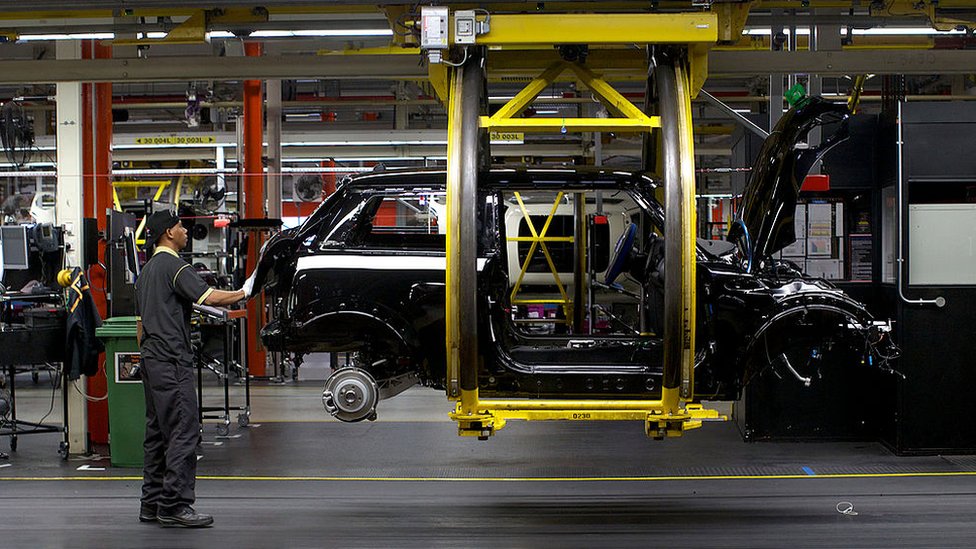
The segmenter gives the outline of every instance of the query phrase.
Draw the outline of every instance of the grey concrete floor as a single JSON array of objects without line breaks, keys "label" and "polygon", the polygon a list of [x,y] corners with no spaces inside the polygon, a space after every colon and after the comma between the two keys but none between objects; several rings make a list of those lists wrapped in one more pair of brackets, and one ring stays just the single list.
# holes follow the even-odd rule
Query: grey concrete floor
[{"label": "grey concrete floor", "polygon": [[[487,442],[459,436],[446,414],[453,407],[440,392],[418,387],[380,405],[378,421],[346,425],[328,418],[320,402],[320,380],[280,384],[254,383],[251,425],[221,437],[207,424],[198,472],[198,509],[215,515],[216,527],[205,531],[175,531],[136,522],[141,471],[110,466],[104,446],[98,456],[61,461],[56,454],[58,437],[54,433],[21,438],[19,450],[0,462],[0,547],[497,547],[642,547],[672,545],[688,547],[972,547],[976,534],[976,458],[969,456],[896,457],[880,444],[867,442],[744,443],[731,423],[709,424],[679,440],[659,442],[647,439],[639,422],[512,422]],[[52,388],[19,378],[18,402],[26,419],[38,419],[47,411]],[[205,401],[220,396],[212,381],[207,381]]]}]

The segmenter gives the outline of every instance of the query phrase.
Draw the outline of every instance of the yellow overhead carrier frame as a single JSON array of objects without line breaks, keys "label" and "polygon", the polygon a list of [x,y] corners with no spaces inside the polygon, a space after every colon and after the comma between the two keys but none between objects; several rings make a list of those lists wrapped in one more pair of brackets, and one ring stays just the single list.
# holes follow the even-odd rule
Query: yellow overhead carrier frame
[{"label": "yellow overhead carrier frame", "polygon": [[[601,47],[667,44],[680,53],[653,63],[659,111],[651,117],[613,89],[598,73],[599,69],[563,60],[539,68],[539,76],[492,116],[479,116],[486,63],[479,53],[465,52],[466,62],[454,67],[431,65],[431,82],[448,104],[447,219],[447,395],[458,403],[451,416],[458,424],[459,434],[486,438],[511,420],[644,420],[647,434],[656,438],[679,436],[686,430],[700,427],[703,420],[722,419],[717,412],[694,404],[695,280],[696,253],[693,130],[690,103],[705,79],[707,49],[723,36],[742,32],[725,29],[729,20],[712,11],[684,14],[635,14],[491,15],[490,31],[477,37],[477,46],[490,46],[488,55],[524,50],[527,57],[538,47],[573,43]],[[474,224],[461,221],[475,217],[480,131],[562,132],[619,131],[659,132],[660,154],[655,167],[664,178],[666,211],[666,280],[672,281],[665,294],[664,367],[662,394],[658,400],[527,399],[487,399],[479,398],[476,308],[476,253]],[[517,118],[541,91],[568,70],[606,106],[613,118]]]}]

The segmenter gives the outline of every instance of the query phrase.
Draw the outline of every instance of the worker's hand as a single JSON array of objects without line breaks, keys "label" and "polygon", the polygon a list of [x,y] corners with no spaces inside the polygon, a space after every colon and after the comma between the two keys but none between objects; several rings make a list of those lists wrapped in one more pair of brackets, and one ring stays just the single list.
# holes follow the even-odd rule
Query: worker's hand
[{"label": "worker's hand", "polygon": [[244,298],[248,299],[254,296],[254,289],[256,274],[256,269],[246,280],[240,291],[244,291]]}]

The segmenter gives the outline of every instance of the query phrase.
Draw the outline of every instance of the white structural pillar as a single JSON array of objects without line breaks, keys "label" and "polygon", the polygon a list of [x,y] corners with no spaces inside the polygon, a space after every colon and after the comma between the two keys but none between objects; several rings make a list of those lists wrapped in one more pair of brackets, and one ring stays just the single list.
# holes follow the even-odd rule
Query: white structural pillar
[{"label": "white structural pillar", "polygon": [[[56,222],[65,227],[66,264],[69,268],[82,265],[83,252],[82,219],[84,215],[83,162],[83,119],[82,84],[78,82],[57,83],[56,100],[57,130],[57,163]],[[87,404],[83,396],[66,385],[62,385],[62,391],[68,391],[68,423],[70,452],[74,454],[87,453]],[[57,59],[81,59],[81,44],[79,40],[57,41]],[[76,383],[83,393],[86,388],[86,379],[83,375]]]},{"label": "white structural pillar", "polygon": [[280,219],[282,215],[282,137],[282,80],[266,80],[266,89],[267,148],[268,166],[266,181],[266,209],[268,217]]}]

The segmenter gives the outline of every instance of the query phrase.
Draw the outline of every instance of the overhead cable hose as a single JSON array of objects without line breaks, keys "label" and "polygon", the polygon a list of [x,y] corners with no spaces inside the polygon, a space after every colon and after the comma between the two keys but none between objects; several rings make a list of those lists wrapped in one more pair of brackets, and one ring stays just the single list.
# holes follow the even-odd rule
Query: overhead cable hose
[{"label": "overhead cable hose", "polygon": [[741,227],[746,241],[745,243],[746,261],[746,271],[747,273],[751,272],[751,268],[753,255],[753,251],[748,228],[741,218],[733,221],[733,228],[736,224]]}]

